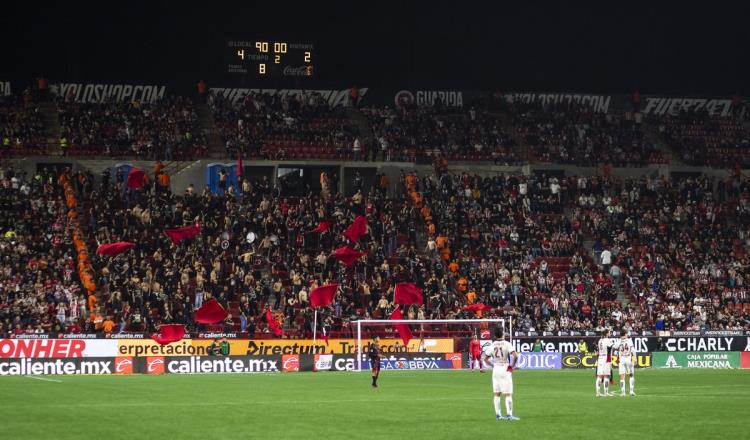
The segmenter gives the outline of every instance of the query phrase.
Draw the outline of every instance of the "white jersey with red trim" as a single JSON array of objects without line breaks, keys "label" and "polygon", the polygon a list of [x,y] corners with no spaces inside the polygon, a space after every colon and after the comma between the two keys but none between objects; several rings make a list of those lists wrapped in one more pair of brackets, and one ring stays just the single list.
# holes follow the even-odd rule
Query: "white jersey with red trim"
[{"label": "white jersey with red trim", "polygon": [[631,338],[626,338],[618,341],[616,347],[618,351],[618,358],[620,362],[625,361],[632,362],[633,356],[635,353],[635,346]]},{"label": "white jersey with red trim", "polygon": [[613,339],[609,338],[602,338],[597,342],[598,360],[600,362],[611,362],[611,358],[612,352],[614,345]]},{"label": "white jersey with red trim", "polygon": [[493,361],[493,365],[497,367],[507,367],[509,364],[509,359],[510,355],[514,350],[513,346],[510,342],[505,340],[499,341],[494,341],[491,348],[492,350]]}]

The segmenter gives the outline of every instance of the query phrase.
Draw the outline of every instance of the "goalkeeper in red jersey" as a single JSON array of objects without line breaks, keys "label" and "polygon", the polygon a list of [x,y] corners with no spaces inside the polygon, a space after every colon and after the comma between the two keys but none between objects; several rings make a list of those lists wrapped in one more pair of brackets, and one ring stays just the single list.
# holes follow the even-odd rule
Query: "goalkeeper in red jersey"
[{"label": "goalkeeper in red jersey", "polygon": [[481,348],[481,344],[477,336],[478,335],[474,335],[471,340],[469,348],[470,360],[470,369],[474,370],[475,366],[475,362],[478,363],[480,373],[483,373],[483,362],[481,358],[482,351]]}]

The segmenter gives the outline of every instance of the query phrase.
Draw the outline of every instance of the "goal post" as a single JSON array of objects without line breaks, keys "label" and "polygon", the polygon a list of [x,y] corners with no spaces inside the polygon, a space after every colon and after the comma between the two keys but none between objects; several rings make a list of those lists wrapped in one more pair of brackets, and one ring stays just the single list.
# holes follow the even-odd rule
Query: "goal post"
[{"label": "goal post", "polygon": [[[401,339],[394,327],[399,324],[409,325],[413,335],[411,340],[428,341],[438,339],[452,339],[456,340],[469,339],[474,335],[480,336],[482,330],[489,330],[489,337],[484,339],[493,339],[492,330],[499,327],[512,340],[512,318],[465,319],[447,319],[429,320],[407,319],[396,320],[382,319],[360,320],[356,321],[356,347],[357,361],[355,371],[362,371],[363,358],[367,344],[366,340],[375,335],[385,338]],[[430,353],[429,348],[420,346],[417,350],[405,351],[416,353]]]}]

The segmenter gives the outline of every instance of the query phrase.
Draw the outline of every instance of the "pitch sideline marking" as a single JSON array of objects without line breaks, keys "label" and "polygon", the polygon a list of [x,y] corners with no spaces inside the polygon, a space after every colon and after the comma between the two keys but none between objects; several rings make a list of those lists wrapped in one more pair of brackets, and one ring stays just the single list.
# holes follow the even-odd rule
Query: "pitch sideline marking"
[{"label": "pitch sideline marking", "polygon": [[33,379],[44,381],[59,383],[63,383],[63,381],[54,379],[50,379],[41,377],[27,375],[22,377]]}]

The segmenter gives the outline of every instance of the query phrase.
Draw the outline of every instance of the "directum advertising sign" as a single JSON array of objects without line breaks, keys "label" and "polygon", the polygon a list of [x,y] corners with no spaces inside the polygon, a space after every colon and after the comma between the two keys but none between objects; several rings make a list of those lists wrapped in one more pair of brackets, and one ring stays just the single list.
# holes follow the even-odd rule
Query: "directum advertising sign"
[{"label": "directum advertising sign", "polygon": [[734,369],[740,367],[740,353],[734,352],[676,352],[672,353],[658,352],[653,354],[653,359],[654,367],[659,368],[673,368],[671,369],[686,368],[715,369]]}]

